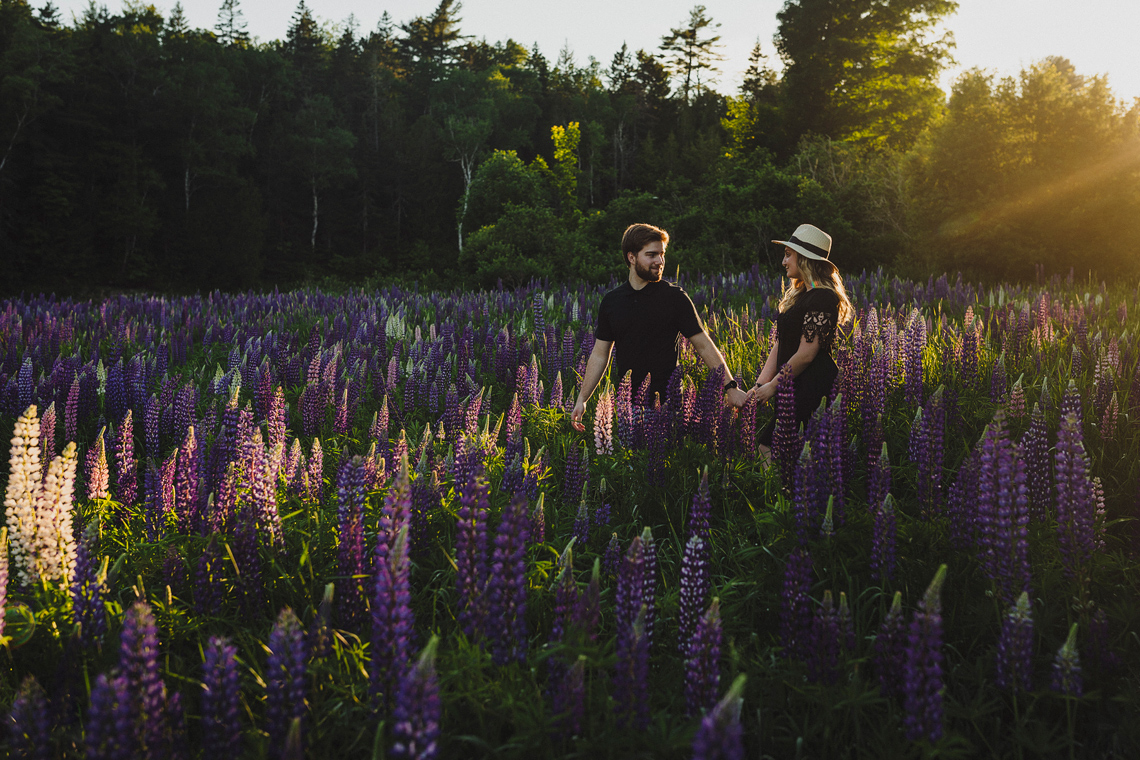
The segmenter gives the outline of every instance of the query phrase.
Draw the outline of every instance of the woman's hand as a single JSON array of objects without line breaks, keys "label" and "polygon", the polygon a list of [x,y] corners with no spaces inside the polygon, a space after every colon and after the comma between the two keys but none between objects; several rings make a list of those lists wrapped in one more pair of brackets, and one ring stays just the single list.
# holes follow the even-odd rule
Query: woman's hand
[{"label": "woman's hand", "polygon": [[749,391],[749,395],[753,395],[757,399],[758,403],[763,403],[771,399],[776,394],[776,384],[774,380],[770,382],[755,386]]}]

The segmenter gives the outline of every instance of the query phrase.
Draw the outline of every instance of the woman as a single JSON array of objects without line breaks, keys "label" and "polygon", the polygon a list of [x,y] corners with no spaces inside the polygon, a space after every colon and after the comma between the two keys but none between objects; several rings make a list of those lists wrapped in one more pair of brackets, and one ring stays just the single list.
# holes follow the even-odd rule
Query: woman
[{"label": "woman", "polygon": [[[778,305],[777,330],[778,340],[773,344],[760,375],[749,393],[762,402],[775,397],[778,370],[787,363],[794,378],[796,424],[806,424],[822,399],[829,395],[838,370],[831,353],[837,326],[850,320],[855,313],[837,269],[829,260],[832,237],[812,225],[802,224],[788,241],[771,241],[785,246],[783,265],[791,282]],[[773,433],[776,422],[774,417],[758,435],[762,461],[769,462]]]}]

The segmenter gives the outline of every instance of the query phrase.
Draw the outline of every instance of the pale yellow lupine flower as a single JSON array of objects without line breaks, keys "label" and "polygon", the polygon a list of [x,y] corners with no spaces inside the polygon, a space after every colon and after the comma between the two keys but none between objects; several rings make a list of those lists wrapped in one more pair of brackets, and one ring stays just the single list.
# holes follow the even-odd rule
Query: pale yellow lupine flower
[{"label": "pale yellow lupine flower", "polygon": [[53,459],[44,479],[36,514],[35,556],[39,577],[45,581],[64,580],[69,586],[74,571],[77,549],[72,529],[72,513],[74,502],[74,484],[76,468],[76,445],[71,441],[64,450],[63,454]]},{"label": "pale yellow lupine flower", "polygon": [[32,583],[35,577],[36,508],[42,486],[39,443],[40,429],[36,406],[31,404],[17,420],[11,444],[9,478],[6,490],[4,504],[12,555],[17,573],[22,583]]}]

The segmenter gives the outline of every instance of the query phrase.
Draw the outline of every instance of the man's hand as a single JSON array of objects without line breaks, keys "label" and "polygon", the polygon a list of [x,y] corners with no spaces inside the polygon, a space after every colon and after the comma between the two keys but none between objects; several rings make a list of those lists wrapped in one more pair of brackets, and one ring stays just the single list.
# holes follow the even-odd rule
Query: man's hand
[{"label": "man's hand", "polygon": [[747,401],[750,394],[738,388],[731,388],[726,391],[724,399],[726,405],[729,405],[738,409],[742,407]]},{"label": "man's hand", "polygon": [[585,410],[585,401],[578,400],[575,404],[570,416],[570,422],[572,427],[579,432],[585,432],[585,426],[583,421]]}]

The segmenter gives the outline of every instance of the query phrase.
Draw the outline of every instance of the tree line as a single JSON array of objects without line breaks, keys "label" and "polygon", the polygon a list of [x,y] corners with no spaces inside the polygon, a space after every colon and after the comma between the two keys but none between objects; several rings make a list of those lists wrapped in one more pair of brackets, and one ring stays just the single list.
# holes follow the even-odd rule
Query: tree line
[{"label": "tree line", "polygon": [[154,6],[130,1],[117,14],[93,3],[69,26],[50,3],[36,10],[24,0],[0,0],[0,289],[6,292],[144,288],[168,290],[267,287],[317,280],[416,279],[426,286],[519,284],[533,276],[604,278],[621,271],[619,232],[633,220],[661,224],[673,233],[669,270],[734,270],[775,263],[779,253],[770,242],[809,220],[834,235],[836,260],[846,269],[885,266],[913,275],[954,268],[979,277],[1030,278],[1039,265],[1049,271],[1092,268],[1114,277],[1138,274],[1132,242],[1140,231],[1140,108],[1119,102],[1103,76],[1082,76],[1064,57],[1047,58],[1004,80],[978,69],[961,75],[948,97],[937,84],[952,59],[952,0],[787,0],[780,11],[773,52],[783,63],[778,74],[758,40],[738,92],[718,93],[719,25],[700,4],[662,39],[629,41],[608,62],[578,61],[567,47],[553,59],[519,42],[477,40],[463,33],[460,3],[442,0],[429,15],[397,23],[386,12],[370,32],[350,20],[330,29],[300,0],[285,39],[254,44],[237,0],[223,0],[214,29],[192,29],[177,3],[165,18]]}]

